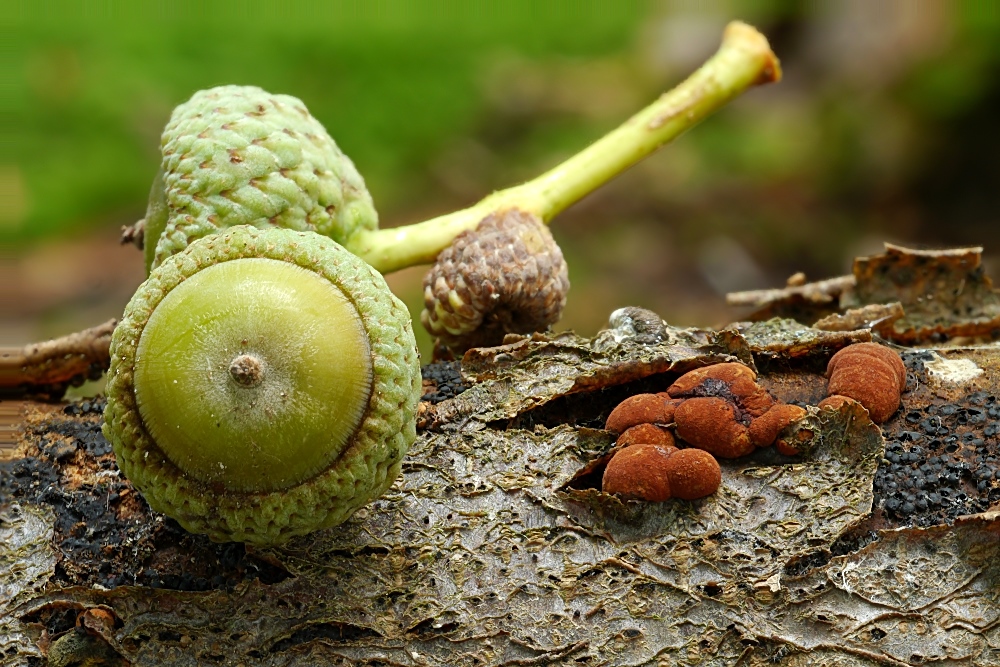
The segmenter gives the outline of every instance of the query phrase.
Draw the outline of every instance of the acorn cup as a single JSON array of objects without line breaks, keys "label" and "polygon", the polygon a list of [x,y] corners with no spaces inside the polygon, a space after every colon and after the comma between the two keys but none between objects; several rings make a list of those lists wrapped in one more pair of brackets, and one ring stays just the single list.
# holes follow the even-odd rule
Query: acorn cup
[{"label": "acorn cup", "polygon": [[407,309],[388,289],[379,273],[331,240],[313,233],[239,226],[196,241],[158,266],[132,299],[113,335],[104,434],[113,446],[120,468],[155,510],[170,515],[191,532],[208,534],[213,540],[272,544],[344,521],[357,508],[382,494],[396,478],[406,451],[415,438],[415,416],[421,385],[419,362]]},{"label": "acorn cup", "polygon": [[421,314],[422,326],[453,352],[462,352],[473,347],[486,347],[500,344],[507,333],[527,333],[545,330],[560,319],[569,288],[568,269],[561,251],[546,226],[536,217],[515,208],[486,217],[474,230],[462,232],[451,245],[442,252],[424,279],[424,308]]}]

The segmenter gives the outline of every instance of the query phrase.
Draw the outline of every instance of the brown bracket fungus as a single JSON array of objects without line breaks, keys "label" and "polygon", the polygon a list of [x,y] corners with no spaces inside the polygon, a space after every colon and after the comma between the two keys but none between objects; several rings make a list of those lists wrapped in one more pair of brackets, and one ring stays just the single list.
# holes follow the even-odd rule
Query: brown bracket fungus
[{"label": "brown bracket fungus", "polygon": [[732,402],[720,397],[699,397],[686,400],[677,407],[675,414],[676,433],[684,441],[715,456],[723,458],[737,458],[751,453],[755,447],[750,438],[748,427],[749,419],[742,418],[737,408]]},{"label": "brown bracket fungus", "polygon": [[624,400],[615,407],[607,418],[605,428],[615,433],[621,433],[634,426],[642,424],[669,424],[674,422],[676,408],[683,401],[673,400],[663,394],[636,394]]},{"label": "brown bracket fungus", "polygon": [[672,397],[685,400],[676,408],[675,417],[677,434],[682,440],[722,458],[737,458],[751,453],[755,447],[749,429],[751,422],[769,410],[775,402],[765,389],[756,383],[756,372],[743,364],[731,362],[717,364],[697,369],[684,374],[668,388],[667,393]]},{"label": "brown bracket fungus", "polygon": [[750,437],[756,447],[765,447],[774,444],[780,453],[787,455],[797,455],[801,452],[798,446],[811,439],[812,431],[804,430],[795,433],[793,437],[785,438],[779,437],[784,430],[794,423],[807,415],[807,410],[799,406],[788,404],[777,404],[760,417],[753,420],[749,428]]},{"label": "brown bracket fungus", "polygon": [[738,458],[749,454],[756,448],[777,444],[780,452],[787,455],[798,454],[801,446],[811,438],[812,433],[805,429],[787,438],[778,437],[792,424],[806,415],[806,409],[794,405],[780,404],[756,382],[757,376],[751,368],[739,363],[729,362],[707,366],[685,373],[664,392],[657,394],[639,394],[622,401],[607,418],[606,429],[623,434],[618,443],[660,442],[659,425],[674,423],[677,437],[695,447],[722,458]]},{"label": "brown bracket fungus", "polygon": [[667,460],[666,471],[672,496],[684,500],[693,500],[703,498],[716,492],[721,484],[721,467],[715,458],[709,453],[700,449],[690,448],[676,451]]},{"label": "brown bracket fungus", "polygon": [[700,499],[716,492],[721,484],[721,468],[711,453],[698,449],[678,449],[674,447],[642,443],[638,443],[621,448],[610,460],[605,469],[602,482],[602,490],[606,493],[616,494],[626,499],[660,502],[673,498],[688,500]]},{"label": "brown bracket fungus", "polygon": [[741,413],[746,413],[751,418],[759,417],[774,405],[775,401],[766,390],[756,383],[756,373],[750,368],[741,363],[729,362],[699,368],[684,374],[668,388],[667,393],[674,398],[710,397],[720,397],[733,403]]},{"label": "brown bracket fungus", "polygon": [[880,424],[888,420],[900,406],[900,396],[906,385],[906,370],[899,356],[891,350],[876,343],[859,343],[842,348],[831,358],[827,368],[829,395],[839,395],[855,399],[867,409],[873,422]]}]

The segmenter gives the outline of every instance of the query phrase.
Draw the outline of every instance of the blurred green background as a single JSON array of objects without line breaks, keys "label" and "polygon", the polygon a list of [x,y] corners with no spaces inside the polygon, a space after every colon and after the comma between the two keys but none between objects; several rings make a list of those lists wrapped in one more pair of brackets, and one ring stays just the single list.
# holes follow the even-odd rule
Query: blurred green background
[{"label": "blurred green background", "polygon": [[[484,195],[538,174],[609,130],[692,71],[716,49],[725,23],[739,17],[767,34],[786,74],[780,85],[758,88],[556,219],[552,228],[568,259],[572,287],[562,327],[593,335],[619,305],[641,305],[657,311],[673,324],[717,326],[740,316],[723,305],[726,291],[781,285],[796,270],[816,279],[848,272],[853,256],[878,251],[883,241],[925,246],[984,244],[989,262],[1000,248],[1000,132],[1000,4],[981,2],[507,2],[487,4],[450,2],[205,5],[174,3],[155,9],[92,3],[85,8],[15,5],[0,53],[2,104],[0,183],[0,345],[14,345],[70,332],[118,315],[143,276],[141,252],[117,245],[119,229],[144,215],[148,187],[158,164],[158,136],[172,108],[199,89],[225,83],[251,84],[301,98],[364,174],[386,227],[412,222],[471,204]],[[391,286],[419,316],[423,267],[389,276]]]}]

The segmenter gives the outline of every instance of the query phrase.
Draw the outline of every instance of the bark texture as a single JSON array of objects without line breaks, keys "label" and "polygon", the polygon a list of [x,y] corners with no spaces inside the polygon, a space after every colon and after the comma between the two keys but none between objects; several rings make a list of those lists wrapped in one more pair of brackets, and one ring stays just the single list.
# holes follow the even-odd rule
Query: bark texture
[{"label": "bark texture", "polygon": [[779,400],[813,407],[826,395],[825,364],[840,347],[872,338],[871,331],[826,332],[781,319],[713,331],[664,329],[656,336],[638,336],[634,327],[610,328],[591,340],[571,335],[510,338],[500,347],[470,351],[460,364],[427,366],[418,439],[391,491],[338,527],[269,550],[209,542],[152,513],[121,476],[99,431],[99,405],[44,408],[28,417],[16,457],[0,467],[0,663],[12,665],[314,665],[905,665],[910,664],[995,665],[1000,659],[1000,522],[993,506],[1000,498],[996,471],[1000,446],[1000,356],[993,345],[901,350],[908,377],[901,408],[879,429],[856,404],[823,411],[808,406],[804,422],[816,435],[799,457],[783,457],[770,448],[722,464],[721,491],[701,501],[625,502],[600,492],[600,475],[614,438],[600,426],[618,401],[640,391],[662,391],[681,373],[696,366],[737,359],[757,367],[761,383]]}]

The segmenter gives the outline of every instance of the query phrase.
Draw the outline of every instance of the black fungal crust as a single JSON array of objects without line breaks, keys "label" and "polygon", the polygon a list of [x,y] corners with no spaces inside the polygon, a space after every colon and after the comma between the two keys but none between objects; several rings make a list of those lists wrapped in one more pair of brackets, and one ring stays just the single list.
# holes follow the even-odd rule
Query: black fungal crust
[{"label": "black fungal crust", "polygon": [[882,509],[890,525],[930,526],[953,523],[958,517],[985,511],[1000,500],[1000,399],[995,393],[977,388],[933,389],[929,387],[924,363],[935,358],[932,352],[911,352],[902,354],[910,379],[908,393],[903,395],[903,407],[883,426],[886,442],[885,457],[874,479],[876,506]]},{"label": "black fungal crust", "polygon": [[[923,365],[937,358],[937,353],[930,351],[903,351],[901,355],[907,370],[907,384],[900,407],[882,427],[887,450],[873,479],[874,513],[869,523],[875,528],[951,525],[958,517],[985,511],[1000,501],[1000,388],[992,389],[992,379],[968,387],[935,382]],[[815,405],[825,394],[825,381],[813,363],[773,368],[760,376],[761,383],[783,402]],[[988,351],[977,356],[988,358]]]},{"label": "black fungal crust", "polygon": [[421,372],[423,386],[421,400],[434,404],[456,397],[466,390],[468,386],[464,381],[461,374],[461,363],[457,361],[443,361],[429,364],[422,367]]},{"label": "black fungal crust", "polygon": [[146,503],[118,471],[110,444],[101,433],[101,418],[104,408],[103,398],[40,410],[28,417],[20,457],[0,462],[0,508],[10,503],[45,504],[55,512],[53,544],[59,556],[53,582],[62,585],[102,586],[108,588],[135,585],[184,591],[228,590],[242,581],[255,580],[272,583],[289,576],[282,569],[253,557],[241,543],[215,543],[185,531],[176,522],[151,511]]}]

